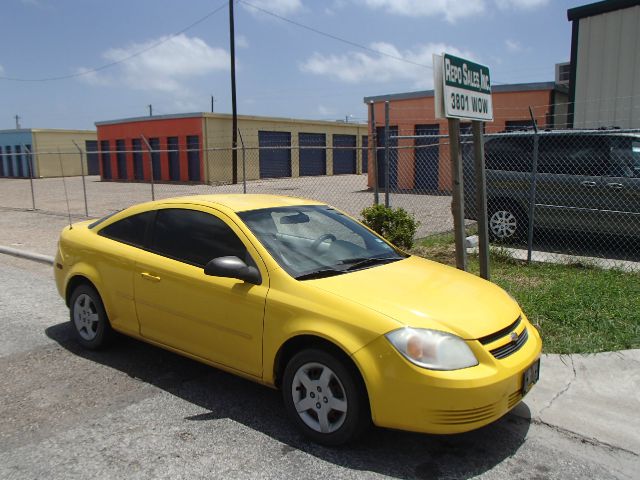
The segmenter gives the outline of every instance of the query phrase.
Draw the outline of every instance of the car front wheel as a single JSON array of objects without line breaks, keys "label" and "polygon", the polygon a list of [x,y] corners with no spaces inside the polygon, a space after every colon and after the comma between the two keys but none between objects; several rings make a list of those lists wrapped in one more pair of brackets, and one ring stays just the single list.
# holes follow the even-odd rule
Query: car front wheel
[{"label": "car front wheel", "polygon": [[352,365],[347,365],[328,352],[317,349],[309,349],[298,353],[289,362],[285,369],[282,387],[285,406],[289,415],[301,431],[308,437],[318,443],[332,446],[344,444],[358,437],[370,422],[370,416],[367,399],[358,374]]},{"label": "car front wheel", "polygon": [[111,338],[113,333],[103,305],[100,296],[94,288],[88,285],[80,285],[73,292],[70,301],[70,317],[77,340],[85,348],[94,350],[105,346]]},{"label": "car front wheel", "polygon": [[489,234],[491,239],[501,241],[509,241],[522,237],[525,229],[523,216],[518,209],[508,205],[492,207],[489,212]]}]

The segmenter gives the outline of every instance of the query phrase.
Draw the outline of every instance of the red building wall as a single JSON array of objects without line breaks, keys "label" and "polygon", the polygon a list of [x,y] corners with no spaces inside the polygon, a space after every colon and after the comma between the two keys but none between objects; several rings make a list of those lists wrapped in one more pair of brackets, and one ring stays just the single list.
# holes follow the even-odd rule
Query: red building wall
[{"label": "red building wall", "polygon": [[[523,121],[530,120],[529,106],[531,106],[537,123],[540,128],[545,128],[552,112],[553,90],[549,89],[526,91],[502,92],[492,94],[494,115],[494,121],[486,123],[485,128],[486,133],[493,133],[505,131],[507,121]],[[399,135],[415,135],[415,125],[438,125],[440,135],[448,135],[448,123],[446,119],[436,119],[434,109],[434,97],[425,97],[406,99],[390,99],[390,126],[398,126]],[[398,139],[398,189],[413,189],[415,174],[415,150],[411,148],[414,144],[415,139]],[[438,170],[438,190],[447,191],[451,189],[451,167],[446,138],[441,140]],[[376,126],[383,128],[385,116],[385,102],[382,100],[374,102]],[[368,182],[369,188],[374,185],[374,171],[373,164],[374,152],[371,148],[369,154]],[[373,127],[369,113],[369,135],[372,139]],[[369,145],[374,146],[370,140]]]},{"label": "red building wall", "polygon": [[[129,121],[124,121],[120,123],[97,125],[97,133],[99,152],[101,176],[104,180],[104,168],[102,160],[102,141],[109,141],[109,146],[111,153],[109,161],[111,166],[112,179],[117,180],[117,169],[116,140],[125,140],[127,175],[127,180],[134,180],[134,168],[132,139],[140,139],[143,135],[148,141],[153,138],[158,138],[160,142],[160,149],[164,151],[160,152],[160,175],[161,181],[170,181],[169,162],[169,156],[167,142],[168,137],[178,137],[180,170],[179,177],[181,182],[189,182],[188,172],[187,141],[187,136],[198,136],[199,141],[200,177],[201,183],[205,177],[204,174],[202,149],[203,145],[203,120],[201,116],[191,117],[166,119],[160,118]],[[142,141],[143,159],[143,175],[144,181],[151,181],[151,161],[146,144]]]}]

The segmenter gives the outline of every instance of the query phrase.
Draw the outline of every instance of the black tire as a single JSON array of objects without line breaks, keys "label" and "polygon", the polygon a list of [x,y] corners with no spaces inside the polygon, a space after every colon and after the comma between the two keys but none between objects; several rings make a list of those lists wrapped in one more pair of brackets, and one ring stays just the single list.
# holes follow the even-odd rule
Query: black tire
[{"label": "black tire", "polygon": [[[315,442],[326,446],[337,446],[356,440],[371,423],[371,417],[366,390],[359,374],[353,365],[341,360],[335,355],[320,349],[307,349],[296,354],[288,363],[285,368],[282,385],[282,392],[286,411],[293,422],[303,434]],[[305,373],[312,381],[310,390],[301,384],[300,380]],[[303,407],[309,402],[309,409],[298,412],[296,405]],[[326,378],[330,379],[325,383],[330,387],[322,390]],[[346,411],[340,411],[343,407]],[[327,376],[323,377],[324,372]]]},{"label": "black tire", "polygon": [[93,287],[85,284],[75,288],[70,298],[70,320],[77,340],[84,348],[92,350],[97,350],[106,346],[112,340],[114,333],[110,324],[100,296]]},{"label": "black tire", "polygon": [[521,209],[510,202],[497,202],[489,205],[488,212],[488,227],[490,240],[500,242],[507,243],[524,238],[527,226],[526,218]]}]

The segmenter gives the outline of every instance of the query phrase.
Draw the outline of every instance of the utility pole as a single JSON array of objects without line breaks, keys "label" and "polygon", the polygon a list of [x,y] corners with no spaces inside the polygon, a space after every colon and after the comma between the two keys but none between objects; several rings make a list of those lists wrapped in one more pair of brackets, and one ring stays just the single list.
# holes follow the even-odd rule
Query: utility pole
[{"label": "utility pole", "polygon": [[229,0],[229,17],[230,39],[231,74],[232,106],[232,183],[236,184],[238,180],[237,141],[237,117],[236,94],[235,61],[235,45],[234,22],[233,4],[235,0]]},{"label": "utility pole", "polygon": [[149,116],[153,116],[153,111],[152,106],[150,103],[148,106],[149,112]]},{"label": "utility pole", "polygon": [[211,113],[214,113],[214,108],[215,98],[212,94],[211,96]]},{"label": "utility pole", "polygon": [[16,128],[17,130],[21,128],[19,121],[21,117],[20,116],[16,114],[15,117],[15,122]]}]

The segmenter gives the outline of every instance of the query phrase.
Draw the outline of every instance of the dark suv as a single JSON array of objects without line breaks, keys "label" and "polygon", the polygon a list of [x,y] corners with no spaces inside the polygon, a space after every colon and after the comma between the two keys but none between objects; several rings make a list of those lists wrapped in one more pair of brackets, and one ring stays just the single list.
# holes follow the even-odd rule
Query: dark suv
[{"label": "dark suv", "polygon": [[[640,133],[625,133],[608,130],[601,132],[559,131],[539,132],[539,150],[536,179],[535,214],[535,227],[640,237]],[[534,137],[532,132],[510,133],[486,136],[485,147],[489,233],[493,239],[503,240],[526,236],[530,199]],[[474,167],[472,148],[464,144],[465,218],[476,219]]]}]

